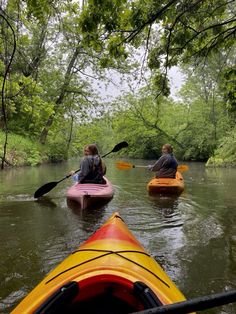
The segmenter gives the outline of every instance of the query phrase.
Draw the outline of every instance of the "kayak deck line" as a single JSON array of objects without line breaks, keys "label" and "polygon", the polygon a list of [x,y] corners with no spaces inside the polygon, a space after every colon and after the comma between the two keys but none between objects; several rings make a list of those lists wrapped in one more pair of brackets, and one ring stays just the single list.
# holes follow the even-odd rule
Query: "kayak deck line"
[{"label": "kayak deck line", "polygon": [[151,274],[161,282],[169,288],[171,287],[162,279],[153,272],[144,266],[120,254],[123,253],[137,253],[142,254],[151,258],[151,257],[148,253],[140,251],[130,250],[115,251],[109,250],[89,249],[80,249],[78,250],[73,252],[72,254],[88,251],[86,252],[101,252],[106,253],[87,260],[83,262],[73,266],[59,273],[55,276],[51,278],[46,282],[44,283],[46,284],[50,283],[52,281],[57,278],[61,275],[75,268],[83,265],[90,262],[103,257],[114,254],[138,266],[145,270]]},{"label": "kayak deck line", "polygon": [[[96,191],[103,190],[104,186],[105,187],[109,185],[105,185],[99,186],[100,187],[88,185],[90,192],[91,190]],[[74,187],[78,190],[80,190],[84,192],[88,192],[86,191],[88,190],[84,191],[87,186],[83,186],[83,188],[79,187],[81,188]]]},{"label": "kayak deck line", "polygon": [[131,253],[139,253],[145,255],[149,257],[152,257],[147,253],[142,251],[132,250],[124,250],[116,251],[101,249],[78,249],[71,253],[73,254],[85,251],[96,252],[102,252],[106,253],[104,252],[120,253],[126,253],[124,252]]},{"label": "kayak deck line", "polygon": [[117,214],[114,214],[114,218],[118,218],[119,219],[123,222],[125,223],[125,222],[121,216]]}]

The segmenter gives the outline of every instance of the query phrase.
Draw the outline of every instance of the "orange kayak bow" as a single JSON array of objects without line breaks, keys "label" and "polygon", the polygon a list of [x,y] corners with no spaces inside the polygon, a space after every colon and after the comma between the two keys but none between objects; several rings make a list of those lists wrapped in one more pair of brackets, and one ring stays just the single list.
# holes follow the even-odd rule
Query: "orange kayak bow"
[{"label": "orange kayak bow", "polygon": [[26,296],[20,304],[13,310],[12,314],[33,313],[98,313],[96,310],[99,309],[99,313],[130,313],[134,311],[138,311],[176,302],[186,300],[183,295],[159,265],[145,250],[129,230],[124,222],[118,213],[114,213],[109,220],[75,251],[58,266],[48,274],[36,288]]}]

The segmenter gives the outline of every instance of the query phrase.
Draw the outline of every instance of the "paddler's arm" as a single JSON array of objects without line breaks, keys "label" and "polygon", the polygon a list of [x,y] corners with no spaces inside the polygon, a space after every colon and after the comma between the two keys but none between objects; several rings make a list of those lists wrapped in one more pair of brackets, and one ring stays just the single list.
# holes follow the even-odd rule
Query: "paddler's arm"
[{"label": "paddler's arm", "polygon": [[81,182],[85,179],[88,174],[90,170],[90,163],[88,158],[86,157],[82,160],[81,164],[81,168],[78,182],[80,183]]},{"label": "paddler's arm", "polygon": [[164,155],[162,156],[156,161],[154,165],[150,165],[148,166],[148,170],[152,171],[156,172],[154,171],[159,171],[163,166],[166,159]]}]

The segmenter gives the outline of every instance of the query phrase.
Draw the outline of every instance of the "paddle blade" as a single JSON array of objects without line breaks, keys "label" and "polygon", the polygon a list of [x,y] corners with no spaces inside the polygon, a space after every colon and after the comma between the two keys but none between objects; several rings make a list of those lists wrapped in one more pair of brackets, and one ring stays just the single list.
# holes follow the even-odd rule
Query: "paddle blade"
[{"label": "paddle blade", "polygon": [[117,152],[122,149],[126,147],[128,147],[128,143],[125,141],[118,143],[113,149],[111,152]]},{"label": "paddle blade", "polygon": [[38,198],[42,196],[52,190],[58,183],[59,182],[50,182],[40,187],[34,194],[34,198]]},{"label": "paddle blade", "polygon": [[181,172],[184,172],[190,169],[189,168],[188,166],[183,164],[184,165],[179,165],[177,169],[177,170]]},{"label": "paddle blade", "polygon": [[132,163],[118,161],[117,163],[116,161],[116,167],[121,170],[127,170],[135,167],[133,166],[135,165],[131,164]]}]

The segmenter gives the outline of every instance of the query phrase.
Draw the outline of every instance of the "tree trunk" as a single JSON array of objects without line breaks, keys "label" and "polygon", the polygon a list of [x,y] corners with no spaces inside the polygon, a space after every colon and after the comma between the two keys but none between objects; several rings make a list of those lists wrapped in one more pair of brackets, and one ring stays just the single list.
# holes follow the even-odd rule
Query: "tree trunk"
[{"label": "tree trunk", "polygon": [[11,30],[13,38],[13,48],[10,59],[9,63],[7,64],[3,79],[2,87],[1,92],[2,110],[2,114],[4,123],[5,141],[3,147],[3,156],[1,157],[2,161],[1,165],[1,169],[4,169],[4,164],[6,161],[7,148],[8,140],[8,132],[9,132],[8,128],[7,113],[5,101],[5,85],[7,80],[7,76],[10,71],[10,67],[13,60],[16,49],[16,40],[15,33],[13,28],[9,22],[6,18],[6,17],[1,14],[1,18],[3,18]]},{"label": "tree trunk", "polygon": [[61,88],[59,96],[55,103],[54,109],[54,113],[50,116],[45,124],[45,126],[42,131],[40,137],[40,142],[41,144],[45,144],[49,130],[51,126],[52,125],[58,109],[63,102],[66,94],[66,91],[70,83],[72,70],[75,65],[79,52],[79,47],[77,47],[74,52],[67,68],[64,79],[64,82]]},{"label": "tree trunk", "polygon": [[73,127],[74,119],[73,115],[71,113],[71,121],[69,135],[67,145],[67,151],[69,151],[70,146],[72,138]]}]

